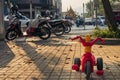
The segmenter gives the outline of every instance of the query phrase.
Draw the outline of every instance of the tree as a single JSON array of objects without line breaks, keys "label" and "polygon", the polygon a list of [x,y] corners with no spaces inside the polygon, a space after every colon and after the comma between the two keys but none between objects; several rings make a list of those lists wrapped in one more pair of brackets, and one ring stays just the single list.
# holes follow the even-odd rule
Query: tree
[{"label": "tree", "polygon": [[[94,0],[90,1],[87,3],[86,4],[86,9],[88,18],[89,17],[93,15],[94,9],[94,5],[93,7],[94,3],[93,1]],[[97,10],[97,14],[100,15],[105,15],[103,5],[102,0],[99,0],[99,6]],[[118,1],[119,3],[120,0],[109,0],[112,8],[113,6],[113,4]]]},{"label": "tree", "polygon": [[[118,29],[117,26],[116,22],[114,18],[114,13],[113,15],[112,8],[111,7],[114,2],[118,1],[120,0],[99,0],[99,6],[97,10],[97,14],[100,15],[105,15],[108,23],[108,27],[110,31],[116,31]],[[89,11],[93,10],[93,8],[92,10],[90,5],[94,3],[92,2],[93,3],[89,2],[86,4],[86,6],[88,14],[89,16],[91,12]],[[110,3],[111,3],[111,4],[110,5]]]},{"label": "tree", "polygon": [[[88,1],[90,2],[86,3],[86,7],[87,15],[88,17],[93,16],[94,12],[94,2],[92,1]],[[97,14],[100,15],[104,15],[104,10],[101,0],[99,0],[99,4],[97,8]]]},{"label": "tree", "polygon": [[91,17],[94,11],[93,6],[93,1],[89,1],[91,2],[86,3],[86,11],[88,12],[87,15],[89,17]]},{"label": "tree", "polygon": [[101,0],[99,0],[99,2],[98,13],[96,14],[101,15],[105,15],[103,5]]},{"label": "tree", "polygon": [[108,25],[109,30],[112,31],[117,31],[118,29],[114,16],[113,12],[112,11],[111,4],[110,6],[110,1],[108,0],[102,0],[103,5],[105,13],[107,19]]}]

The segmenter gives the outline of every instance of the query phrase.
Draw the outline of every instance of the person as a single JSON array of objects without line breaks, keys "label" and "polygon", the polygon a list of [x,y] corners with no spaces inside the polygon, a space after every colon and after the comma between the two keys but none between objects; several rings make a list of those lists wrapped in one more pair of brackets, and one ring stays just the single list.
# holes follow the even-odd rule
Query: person
[{"label": "person", "polygon": [[50,11],[48,10],[46,10],[46,17],[49,17],[50,15]]}]

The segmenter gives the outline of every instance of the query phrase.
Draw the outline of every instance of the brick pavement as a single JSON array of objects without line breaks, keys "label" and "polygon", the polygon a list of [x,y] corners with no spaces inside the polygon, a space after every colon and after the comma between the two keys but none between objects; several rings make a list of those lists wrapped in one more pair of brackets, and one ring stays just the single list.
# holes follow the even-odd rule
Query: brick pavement
[{"label": "brick pavement", "polygon": [[[53,37],[45,41],[41,40],[38,39],[40,38],[28,38],[26,41],[22,40],[17,40],[9,42],[0,42],[0,80],[85,80],[85,76],[84,73],[78,72],[73,71],[71,68],[73,61],[75,57],[79,57],[82,55],[83,51],[83,46],[82,46],[76,41],[72,41],[68,40],[68,37],[63,36],[58,38],[53,36]],[[120,80],[120,45],[102,45],[102,48],[101,45],[95,44],[92,49],[92,53],[97,57],[102,57],[104,60],[104,75],[102,76],[97,76],[94,71],[94,73],[92,73],[91,78],[91,80]],[[94,66],[96,72],[96,65],[95,67]]]}]

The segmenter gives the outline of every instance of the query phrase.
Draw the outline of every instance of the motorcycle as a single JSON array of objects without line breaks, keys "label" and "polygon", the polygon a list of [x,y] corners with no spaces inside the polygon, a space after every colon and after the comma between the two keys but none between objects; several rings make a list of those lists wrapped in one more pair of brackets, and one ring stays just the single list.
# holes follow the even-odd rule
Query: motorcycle
[{"label": "motorcycle", "polygon": [[[54,20],[49,18],[50,17],[45,17],[47,18],[40,16],[42,15],[36,15],[40,17],[39,20],[40,21],[47,21],[40,25],[43,25],[48,28],[49,28],[52,33],[57,36],[60,36],[64,34],[65,32],[65,26],[62,20],[57,20],[59,19]],[[35,24],[36,24],[36,23],[35,22]]]},{"label": "motorcycle", "polygon": [[62,20],[56,20],[58,19],[54,20],[49,20],[48,22],[50,26],[49,29],[50,27],[51,32],[55,34],[56,36],[60,36],[64,34],[65,32],[65,26]]},{"label": "motorcycle", "polygon": [[71,30],[72,25],[73,25],[69,20],[63,19],[63,22],[65,26],[65,33],[69,33]]},{"label": "motorcycle", "polygon": [[26,30],[27,35],[23,35],[23,34],[20,28],[21,24],[19,20],[20,15],[16,15],[9,27],[6,32],[5,37],[7,40],[13,40],[18,37],[27,37],[34,36],[38,36],[42,39],[44,40],[48,39],[51,35],[51,33],[50,29],[44,26],[45,23],[46,25],[47,21],[46,20],[42,21],[39,21],[39,19],[37,19],[34,21],[33,22],[33,23],[37,22],[37,25],[35,26],[29,26]]}]

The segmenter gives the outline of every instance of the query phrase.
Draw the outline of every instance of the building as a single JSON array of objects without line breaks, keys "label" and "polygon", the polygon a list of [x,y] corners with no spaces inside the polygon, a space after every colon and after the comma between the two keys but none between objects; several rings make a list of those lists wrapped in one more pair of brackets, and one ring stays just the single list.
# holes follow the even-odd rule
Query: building
[{"label": "building", "polygon": [[32,17],[35,18],[36,14],[41,14],[43,16],[50,15],[50,14],[54,15],[59,14],[57,15],[61,15],[62,7],[62,5],[61,0],[11,0],[12,3],[18,6],[19,11],[25,15],[30,18],[30,3],[32,3]]},{"label": "building", "polygon": [[[16,5],[18,6],[19,11],[25,15],[30,18],[30,0],[14,0]],[[35,15],[35,14],[40,13],[39,9],[41,9],[41,5],[40,0],[31,0],[32,6],[32,16],[34,19]]]},{"label": "building", "polygon": [[61,0],[57,0],[56,3],[56,7],[57,11],[56,9],[57,14],[61,17],[62,15],[62,4]]},{"label": "building", "polygon": [[70,7],[69,11],[68,9],[67,12],[63,12],[62,14],[63,18],[76,19],[77,15],[74,10],[73,10],[71,6]]}]

